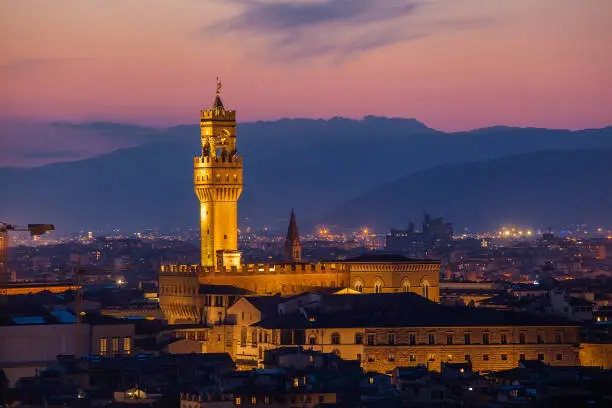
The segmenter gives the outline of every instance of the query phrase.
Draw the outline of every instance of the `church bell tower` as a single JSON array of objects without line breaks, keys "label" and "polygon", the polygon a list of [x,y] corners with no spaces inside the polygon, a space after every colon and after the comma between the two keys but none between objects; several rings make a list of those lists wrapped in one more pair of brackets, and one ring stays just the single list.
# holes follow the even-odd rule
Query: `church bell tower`
[{"label": "church bell tower", "polygon": [[217,90],[214,102],[210,110],[201,110],[200,117],[201,141],[202,151],[200,156],[196,156],[194,160],[194,178],[195,192],[200,202],[201,252],[201,265],[209,267],[217,267],[222,265],[228,267],[240,265],[240,256],[238,249],[237,202],[243,189],[242,170],[242,158],[238,153],[236,146],[236,111],[225,109],[220,96],[221,90],[221,84],[217,78]]}]

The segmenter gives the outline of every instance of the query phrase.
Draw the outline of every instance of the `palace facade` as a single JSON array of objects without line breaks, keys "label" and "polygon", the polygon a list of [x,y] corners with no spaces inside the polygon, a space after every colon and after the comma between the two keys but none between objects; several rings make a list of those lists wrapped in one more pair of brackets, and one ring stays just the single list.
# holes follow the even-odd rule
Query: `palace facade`
[{"label": "palace facade", "polygon": [[170,323],[189,323],[206,321],[206,316],[210,315],[206,301],[207,297],[214,294],[206,293],[205,285],[231,285],[257,295],[289,295],[304,292],[314,288],[349,288],[357,292],[367,293],[413,292],[436,302],[440,301],[438,285],[440,268],[440,262],[431,260],[413,260],[401,256],[383,255],[364,256],[342,261],[311,263],[302,262],[300,241],[294,212],[291,213],[285,246],[285,262],[278,264],[243,264],[238,247],[237,203],[243,188],[243,160],[237,149],[236,124],[236,112],[225,108],[220,95],[221,86],[219,82],[212,108],[200,111],[200,124],[201,152],[194,160],[194,189],[200,203],[201,253],[201,265],[165,265],[161,268],[159,282],[161,308]]}]

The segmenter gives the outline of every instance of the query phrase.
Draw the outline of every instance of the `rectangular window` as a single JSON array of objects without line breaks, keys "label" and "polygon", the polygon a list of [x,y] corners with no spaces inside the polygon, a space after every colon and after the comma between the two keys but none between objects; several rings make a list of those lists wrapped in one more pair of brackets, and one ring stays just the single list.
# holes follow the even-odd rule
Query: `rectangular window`
[{"label": "rectangular window", "polygon": [[447,335],[447,339],[446,337],[447,343],[448,345],[452,345],[453,343],[453,338],[452,334]]},{"label": "rectangular window", "polygon": [[464,336],[464,344],[469,345],[471,344],[471,333],[465,333]]},{"label": "rectangular window", "polygon": [[465,361],[471,361],[471,356],[468,354],[467,353],[464,357]]},{"label": "rectangular window", "polygon": [[483,333],[482,338],[482,344],[488,345],[489,343],[489,333]]},{"label": "rectangular window", "polygon": [[410,333],[409,336],[409,344],[411,345],[415,345],[416,343],[416,334],[414,333]]},{"label": "rectangular window", "polygon": [[410,354],[410,360],[411,362],[415,362],[416,360],[416,355],[412,354]]},{"label": "rectangular window", "polygon": [[539,353],[538,356],[538,360],[543,361],[544,359],[544,355],[543,353]]},{"label": "rectangular window", "polygon": [[395,335],[393,334],[389,334],[388,337],[388,344],[390,345],[394,345],[395,343]]},{"label": "rectangular window", "polygon": [[99,338],[99,343],[100,355],[107,355],[108,353],[108,339],[104,337],[105,338]]},{"label": "rectangular window", "polygon": [[561,361],[563,358],[562,354],[556,354],[556,359],[557,361]]},{"label": "rectangular window", "polygon": [[375,336],[372,334],[368,334],[367,339],[367,345],[371,346],[375,345]]},{"label": "rectangular window", "polygon": [[561,333],[556,333],[555,336],[555,341],[557,344],[561,344],[563,342],[562,335]]},{"label": "rectangular window", "polygon": [[519,343],[521,344],[525,344],[526,342],[526,338],[525,333],[520,333],[519,336]]},{"label": "rectangular window", "polygon": [[522,353],[519,356],[519,360],[523,361],[526,360],[526,355]]},{"label": "rectangular window", "polygon": [[507,334],[503,333],[501,335],[501,341],[500,339],[501,344],[507,344]]},{"label": "rectangular window", "polygon": [[429,334],[428,337],[428,344],[432,345],[435,344],[435,335],[433,334]]},{"label": "rectangular window", "polygon": [[123,342],[123,348],[124,354],[128,355],[131,354],[132,350],[132,341],[131,337],[124,337]]},{"label": "rectangular window", "polygon": [[489,361],[489,355],[487,354],[483,354],[483,360],[485,361]]},{"label": "rectangular window", "polygon": [[507,354],[502,354],[501,356],[501,360],[506,361],[508,360],[508,358]]},{"label": "rectangular window", "polygon": [[252,329],[252,342],[251,346],[254,348],[256,348],[258,344],[257,341],[257,329]]},{"label": "rectangular window", "polygon": [[537,335],[537,343],[540,344],[544,343],[544,336],[542,332],[538,332]]},{"label": "rectangular window", "polygon": [[114,354],[118,354],[119,352],[119,337],[113,337],[112,340],[112,353]]},{"label": "rectangular window", "polygon": [[241,329],[240,346],[242,347],[246,347],[247,341],[247,329],[246,327],[242,327]]}]

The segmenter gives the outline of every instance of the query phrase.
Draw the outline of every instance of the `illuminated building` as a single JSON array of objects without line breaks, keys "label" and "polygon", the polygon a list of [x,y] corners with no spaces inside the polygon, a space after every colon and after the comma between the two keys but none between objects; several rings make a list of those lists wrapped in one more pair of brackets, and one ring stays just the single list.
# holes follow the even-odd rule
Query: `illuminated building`
[{"label": "illuminated building", "polygon": [[285,247],[286,262],[279,264],[242,264],[237,244],[237,201],[242,191],[242,157],[238,154],[236,132],[236,112],[225,108],[220,95],[221,86],[219,82],[212,108],[200,112],[201,145],[202,153],[194,159],[194,184],[196,194],[200,202],[201,258],[200,265],[163,265],[160,272],[159,284],[160,292],[160,306],[170,323],[183,322],[201,322],[208,313],[205,300],[209,293],[204,293],[200,290],[203,285],[230,285],[261,295],[283,294],[288,295],[303,292],[313,288],[327,287],[350,288],[359,292],[368,293],[413,292],[435,301],[439,300],[438,286],[440,267],[440,261],[410,259],[400,256],[367,256],[345,261],[310,263],[301,262],[301,248],[295,216],[292,210]]},{"label": "illuminated building", "polygon": [[239,265],[240,259],[235,256],[238,248],[237,235],[237,202],[242,190],[242,159],[238,153],[236,143],[236,112],[232,110],[226,110],[221,100],[220,95],[221,85],[218,81],[216,95],[212,108],[208,110],[202,110],[200,116],[201,143],[202,149],[201,156],[194,158],[194,175],[195,191],[200,203],[201,251],[201,265],[209,267],[225,265],[224,259],[232,259],[231,264]]}]

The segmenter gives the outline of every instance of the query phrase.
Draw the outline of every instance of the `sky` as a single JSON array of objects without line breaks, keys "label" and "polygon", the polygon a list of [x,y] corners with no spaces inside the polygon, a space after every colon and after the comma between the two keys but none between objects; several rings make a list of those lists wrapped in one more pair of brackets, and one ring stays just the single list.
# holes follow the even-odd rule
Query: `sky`
[{"label": "sky", "polygon": [[[328,118],[338,116],[357,118],[369,115],[415,118],[433,128],[452,131],[499,125],[579,129],[612,126],[612,0],[57,0],[0,0],[0,148],[27,149],[48,135],[47,140],[81,140],[79,130],[66,135],[45,124],[58,121],[76,122],[105,121],[163,126],[198,122],[199,110],[212,104],[217,76],[221,77],[225,104],[238,111],[239,121],[272,120],[284,117]],[[117,145],[102,139],[92,142],[99,151]]]}]

